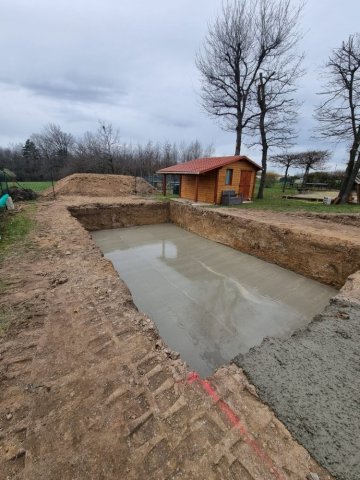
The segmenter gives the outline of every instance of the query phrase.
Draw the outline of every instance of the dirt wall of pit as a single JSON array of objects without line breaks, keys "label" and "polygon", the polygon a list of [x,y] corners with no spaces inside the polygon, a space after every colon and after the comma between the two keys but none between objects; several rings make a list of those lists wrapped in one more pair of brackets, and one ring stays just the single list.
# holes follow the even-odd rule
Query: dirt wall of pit
[{"label": "dirt wall of pit", "polygon": [[78,206],[70,206],[68,209],[72,215],[81,223],[84,228],[90,231],[105,229],[119,228],[143,225],[165,223],[169,221],[169,204],[165,202],[157,202],[146,201],[138,203],[103,204],[97,204]]},{"label": "dirt wall of pit", "polygon": [[349,242],[344,242],[340,245],[337,238],[326,238],[320,234],[318,235],[291,230],[285,226],[283,227],[234,216],[215,210],[204,209],[174,202],[170,205],[170,221],[187,230],[206,238],[226,245],[291,270],[320,282],[340,288],[345,282],[348,276],[360,268],[360,246]]}]

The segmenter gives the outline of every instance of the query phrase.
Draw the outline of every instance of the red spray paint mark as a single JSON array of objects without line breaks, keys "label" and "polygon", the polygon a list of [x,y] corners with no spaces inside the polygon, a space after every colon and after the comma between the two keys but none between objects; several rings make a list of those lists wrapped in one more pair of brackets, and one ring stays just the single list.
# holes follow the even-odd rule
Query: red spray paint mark
[{"label": "red spray paint mark", "polygon": [[287,480],[283,474],[275,465],[272,460],[251,435],[236,414],[227,403],[220,398],[213,387],[211,385],[209,381],[201,379],[198,373],[194,372],[190,372],[187,378],[187,383],[192,384],[196,382],[200,384],[203,389],[211,398],[218,407],[226,416],[231,424],[239,430],[244,440],[252,449],[255,453],[269,469],[270,473],[278,480]]}]

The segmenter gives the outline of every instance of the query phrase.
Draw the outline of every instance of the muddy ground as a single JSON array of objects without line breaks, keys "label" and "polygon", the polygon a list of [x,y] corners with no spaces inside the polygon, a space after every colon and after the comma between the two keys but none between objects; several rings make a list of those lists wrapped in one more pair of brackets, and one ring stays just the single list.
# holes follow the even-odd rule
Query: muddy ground
[{"label": "muddy ground", "polygon": [[[13,321],[7,335],[0,340],[0,479],[7,479],[154,479],[240,479],[249,480],[317,478],[315,472],[323,480],[331,478],[292,437],[284,426],[258,397],[254,386],[250,384],[240,368],[234,365],[221,367],[212,377],[205,381],[187,370],[185,364],[162,343],[151,320],[137,311],[127,287],[118,277],[111,264],[103,258],[87,232],[67,210],[66,203],[81,205],[85,199],[70,199],[39,203],[36,215],[36,228],[25,245],[14,250],[8,257],[2,271],[6,282],[0,302],[0,306]],[[346,295],[353,297],[354,288],[348,288]]]}]

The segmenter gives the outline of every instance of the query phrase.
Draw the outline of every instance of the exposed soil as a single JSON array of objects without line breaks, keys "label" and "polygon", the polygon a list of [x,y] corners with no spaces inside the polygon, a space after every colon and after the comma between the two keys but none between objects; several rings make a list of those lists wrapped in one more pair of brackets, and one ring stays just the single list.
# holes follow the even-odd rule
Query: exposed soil
[{"label": "exposed soil", "polygon": [[[289,479],[306,480],[313,471],[323,480],[331,478],[291,436],[284,426],[258,398],[255,389],[247,380],[241,369],[234,365],[222,367],[206,382],[194,374],[189,374],[184,363],[162,343],[151,320],[137,311],[127,288],[78,222],[67,210],[64,200],[39,203],[36,229],[31,238],[32,243],[24,250],[14,250],[3,267],[3,276],[7,283],[0,305],[11,310],[14,321],[6,337],[0,341],[0,478],[31,480],[104,479],[237,479],[252,480]],[[311,221],[312,227],[303,226],[303,234],[316,227],[316,221]],[[85,202],[79,198],[69,200],[72,206]],[[354,296],[355,283],[345,294]],[[142,200],[133,200],[138,206]],[[348,240],[353,240],[349,231]]]},{"label": "exposed soil", "polygon": [[164,223],[169,221],[169,205],[165,202],[158,202],[149,200],[143,201],[137,199],[136,201],[122,202],[117,204],[113,202],[109,203],[100,203],[89,205],[84,205],[76,206],[76,202],[71,202],[69,209],[70,213],[79,220],[79,221],[87,230],[91,231],[112,228],[119,228],[139,225],[156,224]]},{"label": "exposed soil", "polygon": [[[88,195],[94,197],[109,197],[126,196],[138,194],[150,194],[155,192],[155,189],[141,177],[136,177],[121,175],[82,174],[73,174],[62,179],[57,182],[54,189],[56,195]],[[54,194],[52,188],[48,188],[41,194],[46,197],[50,197]]]},{"label": "exposed soil", "polygon": [[[194,207],[178,202],[172,202],[170,212],[171,221],[184,228],[199,235],[292,270],[303,275],[329,285],[339,288],[343,286],[348,276],[360,269],[360,240],[358,227],[344,223],[344,216],[336,216],[332,219],[305,215],[296,215],[264,211],[252,211],[230,208],[215,209]],[[358,220],[360,215],[353,218]]]}]

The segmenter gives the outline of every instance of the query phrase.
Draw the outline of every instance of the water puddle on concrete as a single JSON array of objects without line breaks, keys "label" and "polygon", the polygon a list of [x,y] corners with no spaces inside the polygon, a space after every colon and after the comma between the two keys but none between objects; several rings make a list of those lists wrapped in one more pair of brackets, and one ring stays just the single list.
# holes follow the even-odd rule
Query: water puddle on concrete
[{"label": "water puddle on concrete", "polygon": [[260,344],[265,336],[285,337],[310,322],[314,315],[321,312],[331,297],[337,294],[336,290],[282,268],[195,235],[171,224],[163,224],[93,232],[92,236],[128,286],[139,309],[149,315],[157,325],[161,336],[170,348],[179,352],[190,368],[205,376],[240,353],[245,353],[252,347]]}]

